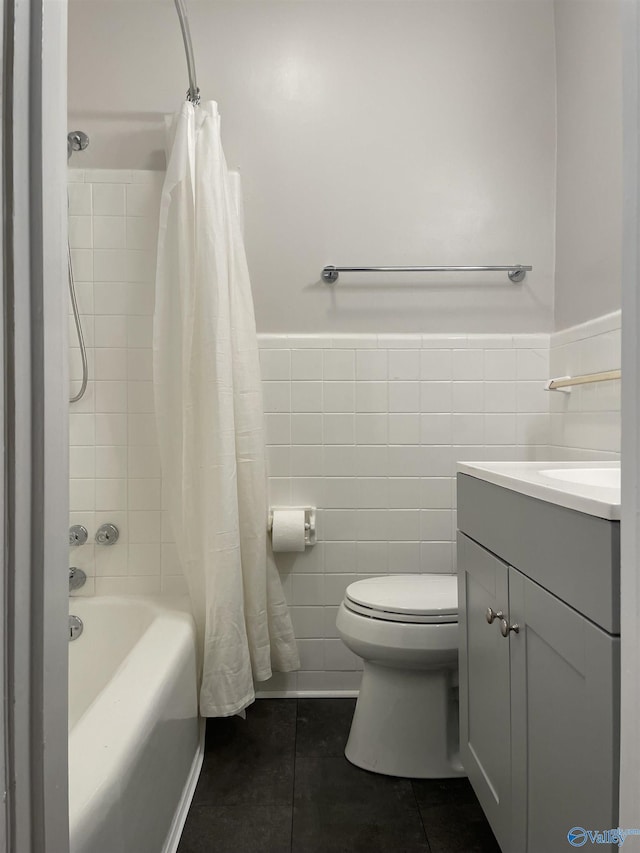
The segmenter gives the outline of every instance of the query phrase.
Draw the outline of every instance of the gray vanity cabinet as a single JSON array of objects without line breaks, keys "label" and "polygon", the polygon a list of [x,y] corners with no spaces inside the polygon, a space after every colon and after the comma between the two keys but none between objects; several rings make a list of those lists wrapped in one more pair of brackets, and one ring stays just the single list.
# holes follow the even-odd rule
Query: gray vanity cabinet
[{"label": "gray vanity cabinet", "polygon": [[495,835],[503,851],[508,851],[511,834],[511,769],[509,643],[502,638],[497,621],[490,625],[486,621],[487,608],[491,607],[496,612],[504,612],[508,599],[508,566],[464,535],[458,535],[459,660],[460,704],[460,750],[462,762]]},{"label": "gray vanity cabinet", "polygon": [[[606,830],[617,826],[617,722],[614,718],[617,702],[618,641],[522,574],[509,568],[509,623],[519,625],[519,634],[510,633],[512,796],[512,850],[533,853],[569,849],[567,834],[572,827]],[[613,850],[614,846],[598,844],[598,849]]]},{"label": "gray vanity cabinet", "polygon": [[[472,477],[459,477],[459,511],[458,562],[460,628],[460,745],[462,761],[503,853],[548,853],[570,849],[566,833],[575,826],[603,831],[618,826],[619,725],[619,637],[598,624],[517,567],[517,553],[540,521],[530,498],[520,505],[516,493],[488,484],[479,491],[477,480],[466,488]],[[557,569],[547,545],[559,533],[547,528],[547,543],[539,548],[544,579],[563,573],[563,588],[567,588],[567,562]],[[501,527],[494,519],[496,491],[504,494],[512,514],[501,544]],[[602,570],[615,574],[620,525],[612,522],[610,564]],[[529,550],[523,558],[529,574],[535,574],[534,554]],[[561,536],[571,536],[573,519],[564,514]],[[494,526],[484,536],[480,519],[491,516]],[[613,845],[598,844],[598,850],[617,850]],[[590,576],[594,567],[575,564]],[[576,523],[583,524],[587,517],[575,512]],[[517,525],[524,527],[519,539]]]}]

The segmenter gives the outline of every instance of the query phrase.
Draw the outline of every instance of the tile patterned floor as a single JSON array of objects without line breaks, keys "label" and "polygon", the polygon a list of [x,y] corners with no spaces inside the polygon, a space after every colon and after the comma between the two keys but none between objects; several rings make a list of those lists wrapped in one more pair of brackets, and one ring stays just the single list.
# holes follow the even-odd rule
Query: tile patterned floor
[{"label": "tile patterned floor", "polygon": [[246,721],[236,717],[208,721],[204,766],[177,853],[383,853],[501,853],[467,779],[411,780],[380,776],[354,767],[343,756],[355,702],[348,699],[259,700],[248,709]]}]

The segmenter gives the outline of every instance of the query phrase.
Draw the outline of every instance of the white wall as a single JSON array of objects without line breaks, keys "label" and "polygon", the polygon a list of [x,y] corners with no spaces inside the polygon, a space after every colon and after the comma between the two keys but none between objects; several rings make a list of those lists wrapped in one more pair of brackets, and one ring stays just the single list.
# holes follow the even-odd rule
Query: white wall
[{"label": "white wall", "polygon": [[621,3],[616,0],[555,0],[558,111],[557,198],[555,308],[555,329],[564,329],[619,309],[621,296],[622,211],[622,40]]},{"label": "white wall", "polygon": [[[555,118],[553,3],[506,0],[439,0],[382,2],[262,0],[251,2],[188,2],[202,96],[220,101],[227,160],[242,171],[246,210],[246,237],[259,332],[548,332],[552,324]],[[177,19],[171,3],[70,0],[69,123],[90,133],[92,146],[75,161],[78,166],[163,168],[161,114],[175,110],[186,88],[185,62]],[[501,274],[418,277],[344,276],[333,290],[318,282],[324,264],[476,264],[531,263],[535,267],[522,286],[511,286]]]}]

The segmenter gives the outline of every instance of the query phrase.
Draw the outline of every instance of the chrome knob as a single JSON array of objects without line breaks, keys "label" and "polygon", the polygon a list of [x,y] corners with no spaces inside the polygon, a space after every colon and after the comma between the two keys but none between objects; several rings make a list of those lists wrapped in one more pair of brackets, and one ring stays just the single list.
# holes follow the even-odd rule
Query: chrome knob
[{"label": "chrome knob", "polygon": [[76,567],[69,567],[69,591],[74,591],[82,587],[86,582],[87,577],[85,572],[81,569]]},{"label": "chrome knob", "polygon": [[83,623],[80,617],[73,615],[69,615],[68,619],[69,641],[75,640],[82,634],[83,630]]},{"label": "chrome knob", "polygon": [[85,526],[76,523],[69,528],[69,546],[79,546],[85,544],[88,538],[88,532]]},{"label": "chrome knob", "polygon": [[67,134],[67,151],[68,161],[74,151],[83,151],[89,146],[89,138],[87,134],[82,131],[73,131]]},{"label": "chrome knob", "polygon": [[488,607],[486,613],[486,619],[489,624],[492,624],[495,619],[503,619],[503,611],[495,611],[490,607]]},{"label": "chrome knob", "polygon": [[507,638],[510,632],[512,631],[518,635],[520,629],[518,624],[509,625],[508,621],[504,618],[501,618],[500,623],[500,630],[503,637]]},{"label": "chrome knob", "polygon": [[105,523],[99,527],[96,533],[95,540],[97,544],[107,546],[113,545],[118,541],[119,535],[119,530],[113,523]]}]

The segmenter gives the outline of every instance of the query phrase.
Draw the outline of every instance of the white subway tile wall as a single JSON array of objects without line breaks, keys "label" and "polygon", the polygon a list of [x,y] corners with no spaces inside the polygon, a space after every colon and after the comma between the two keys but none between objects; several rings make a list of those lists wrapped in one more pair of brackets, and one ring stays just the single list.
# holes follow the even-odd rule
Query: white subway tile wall
[{"label": "white subway tile wall", "polygon": [[[566,459],[617,459],[620,455],[621,382],[617,380],[573,387],[570,393],[549,392],[551,417],[551,458]],[[551,376],[557,377],[599,372],[621,368],[621,315],[619,311],[557,333],[551,336],[550,358]]]},{"label": "white subway tile wall", "polygon": [[290,675],[277,674],[261,688],[264,692],[356,690],[362,663],[341,644],[335,628],[336,613],[347,586],[357,579],[398,572],[455,572],[455,470],[457,459],[532,459],[546,456],[551,432],[547,392],[549,340],[547,335],[452,336],[380,335],[338,336],[308,336],[260,335],[260,355],[265,396],[272,504],[308,504],[318,506],[318,544],[302,554],[276,554],[302,652],[302,671]]},{"label": "white subway tile wall", "polygon": [[[162,173],[147,171],[71,171],[69,186],[69,235],[75,281],[87,350],[90,380],[84,399],[70,407],[70,523],[83,523],[89,531],[88,544],[70,549],[70,563],[86,570],[89,582],[78,594],[137,593],[184,593],[186,589],[167,524],[163,522],[162,492],[153,403],[152,364],[152,319],[154,303],[155,254]],[[70,348],[71,394],[77,393],[81,377],[80,351],[70,307]],[[103,547],[94,543],[95,531],[104,522],[114,522],[121,532],[117,544]]]},{"label": "white subway tile wall", "polygon": [[[402,572],[455,572],[455,467],[458,460],[529,459],[597,450],[616,441],[605,434],[619,415],[611,390],[599,389],[597,398],[554,399],[543,387],[550,375],[548,335],[411,335],[259,335],[272,505],[316,505],[319,544],[301,554],[278,554],[277,560],[300,646],[302,669],[298,673],[278,674],[261,686],[262,692],[337,692],[358,689],[361,662],[340,643],[335,626],[336,611],[348,584],[359,578]],[[71,523],[85,523],[90,533],[89,544],[71,550],[70,559],[89,574],[84,593],[184,593],[185,587],[164,506],[153,409],[152,362],[155,244],[162,173],[135,171],[72,171],[69,178],[70,235],[75,276],[89,358],[90,382],[85,398],[70,408]],[[564,374],[573,358],[581,369],[604,369],[615,346],[615,336],[589,344],[587,334],[578,333],[579,341],[559,339],[550,356],[555,366],[562,354]],[[109,548],[92,544],[96,528],[107,520],[119,525],[121,541]],[[70,326],[72,393],[79,385],[80,361],[74,327]]]}]

